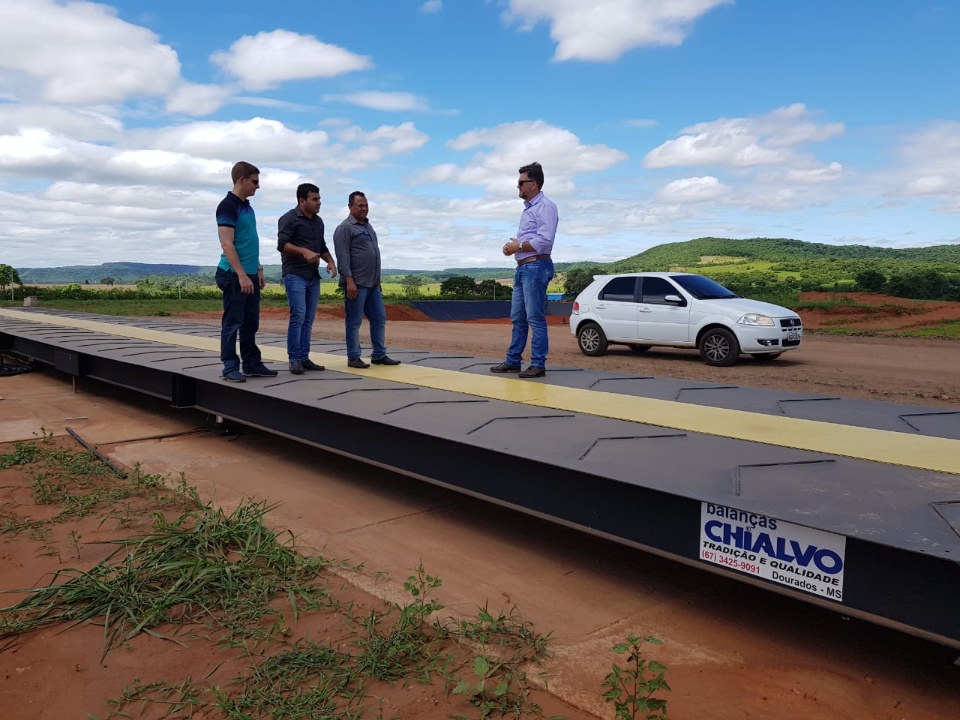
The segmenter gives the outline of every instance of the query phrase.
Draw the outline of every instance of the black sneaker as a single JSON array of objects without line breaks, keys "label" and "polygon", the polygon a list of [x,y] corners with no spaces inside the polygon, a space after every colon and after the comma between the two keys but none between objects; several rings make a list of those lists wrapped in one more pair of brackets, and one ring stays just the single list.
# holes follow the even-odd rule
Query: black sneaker
[{"label": "black sneaker", "polygon": [[393,366],[401,364],[401,361],[393,359],[386,355],[379,358],[372,358],[371,363],[375,365],[380,365]]},{"label": "black sneaker", "polygon": [[518,373],[521,371],[521,367],[518,365],[510,365],[505,362],[498,365],[493,366],[489,368],[491,372],[496,373]]},{"label": "black sneaker", "polygon": [[301,365],[304,370],[315,371],[324,371],[326,366],[319,365],[314,362],[308,358],[308,359],[301,361]]},{"label": "black sneaker", "polygon": [[526,369],[519,373],[519,378],[536,378],[545,376],[546,372],[544,368],[530,365]]},{"label": "black sneaker", "polygon": [[270,378],[278,376],[278,371],[269,368],[262,363],[248,370],[244,370],[243,375],[247,377],[266,377]]},{"label": "black sneaker", "polygon": [[352,358],[354,359],[349,359],[347,364],[349,368],[364,369],[368,368],[371,366],[360,358]]},{"label": "black sneaker", "polygon": [[304,374],[305,370],[304,365],[298,360],[293,360],[289,362],[289,372],[295,375],[299,375]]},{"label": "black sneaker", "polygon": [[222,373],[222,380],[233,383],[242,383],[246,381],[245,376],[238,370],[232,370],[230,371],[226,371]]}]

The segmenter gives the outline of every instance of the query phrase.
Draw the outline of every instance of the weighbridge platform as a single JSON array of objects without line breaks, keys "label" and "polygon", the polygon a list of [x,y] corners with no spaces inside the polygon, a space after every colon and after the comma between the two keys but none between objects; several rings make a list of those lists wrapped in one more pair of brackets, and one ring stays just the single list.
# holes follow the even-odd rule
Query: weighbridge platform
[{"label": "weighbridge platform", "polygon": [[960,411],[578,368],[550,367],[547,377],[533,381],[492,375],[487,369],[501,360],[410,349],[390,351],[403,365],[355,370],[347,367],[344,342],[314,340],[312,358],[328,370],[295,376],[286,371],[285,337],[258,334],[265,361],[281,371],[279,376],[230,385],[220,380],[219,328],[35,309],[0,310],[0,350],[13,352],[78,378],[91,378],[164,399],[174,407],[198,409],[691,565],[960,649]]}]

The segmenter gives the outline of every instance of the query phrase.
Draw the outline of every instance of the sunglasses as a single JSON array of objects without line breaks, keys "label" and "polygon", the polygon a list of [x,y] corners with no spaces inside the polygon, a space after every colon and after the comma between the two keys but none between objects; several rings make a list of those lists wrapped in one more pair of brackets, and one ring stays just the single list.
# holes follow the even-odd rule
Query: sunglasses
[{"label": "sunglasses", "polygon": [[522,180],[518,181],[517,186],[519,188],[523,186],[526,183],[534,182],[535,181],[529,179],[527,180]]}]

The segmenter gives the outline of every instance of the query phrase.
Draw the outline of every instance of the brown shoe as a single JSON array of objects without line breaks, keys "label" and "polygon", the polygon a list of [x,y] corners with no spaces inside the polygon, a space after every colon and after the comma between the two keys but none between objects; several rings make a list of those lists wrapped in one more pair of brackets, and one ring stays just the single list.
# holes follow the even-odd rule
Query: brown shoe
[{"label": "brown shoe", "polygon": [[519,373],[519,378],[536,378],[545,376],[546,372],[544,368],[530,365],[524,370]]},{"label": "brown shoe", "polygon": [[489,368],[491,372],[496,373],[518,373],[521,371],[521,367],[518,365],[510,365],[505,362],[500,364],[493,366]]}]

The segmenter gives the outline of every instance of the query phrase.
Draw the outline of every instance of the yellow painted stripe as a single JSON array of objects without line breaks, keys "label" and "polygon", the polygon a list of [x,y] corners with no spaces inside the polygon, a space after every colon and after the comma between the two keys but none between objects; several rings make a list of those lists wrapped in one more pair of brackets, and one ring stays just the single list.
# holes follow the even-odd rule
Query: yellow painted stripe
[{"label": "yellow painted stripe", "polygon": [[[915,468],[960,475],[960,441],[956,440],[688,404],[678,402],[556,386],[543,383],[521,381],[513,377],[488,376],[404,364],[390,367],[373,366],[365,371],[347,368],[345,357],[312,352],[314,361],[341,372],[494,399],[599,416],[687,431]],[[14,319],[77,328],[113,335],[219,352],[219,339],[198,337],[123,325],[0,309],[0,315]],[[269,360],[287,362],[285,348],[261,347],[262,355]]]}]

